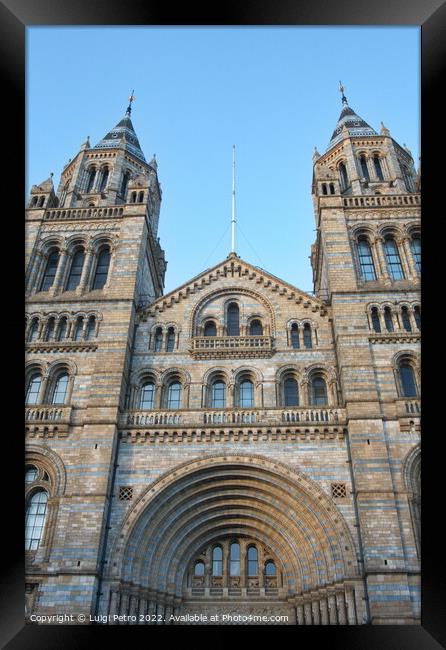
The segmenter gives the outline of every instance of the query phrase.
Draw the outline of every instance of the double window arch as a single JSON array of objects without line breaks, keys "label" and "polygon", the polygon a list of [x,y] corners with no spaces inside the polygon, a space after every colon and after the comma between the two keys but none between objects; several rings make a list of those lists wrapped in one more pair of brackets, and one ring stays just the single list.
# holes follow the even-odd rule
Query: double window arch
[{"label": "double window arch", "polygon": [[387,271],[391,280],[393,281],[404,280],[406,277],[404,269],[400,247],[400,238],[397,232],[393,230],[384,230],[382,233],[384,253]]},{"label": "double window arch", "polygon": [[213,368],[204,375],[203,382],[203,396],[202,403],[203,407],[215,409],[223,409],[230,406],[230,400],[232,389],[226,368]]},{"label": "double window arch", "polygon": [[30,315],[27,322],[25,333],[25,339],[28,343],[45,342],[82,341],[91,341],[98,337],[99,324],[102,319],[102,315],[95,311],[89,311],[87,312],[78,312],[74,314],[65,312],[57,313],[53,312],[49,314]]},{"label": "double window arch", "polygon": [[150,331],[149,345],[149,349],[155,352],[173,352],[178,349],[179,341],[179,336],[181,329],[176,323],[170,322],[172,323],[165,323],[161,324],[157,323],[153,325]]},{"label": "double window arch", "polygon": [[259,380],[257,372],[252,369],[246,368],[242,368],[237,371],[234,378],[234,408],[249,409],[263,406],[262,405],[262,400],[261,383]]},{"label": "double window arch", "polygon": [[313,321],[308,319],[300,320],[293,319],[287,323],[287,340],[288,346],[294,349],[310,349],[318,345],[318,339],[317,324]]},{"label": "double window arch", "polygon": [[56,405],[60,406],[70,404],[75,374],[74,366],[73,362],[55,361],[47,368],[40,364],[34,362],[27,367],[26,372],[25,395],[25,406],[52,405]]},{"label": "double window arch", "polygon": [[358,275],[362,282],[366,282],[375,281],[377,278],[377,273],[376,269],[380,267],[376,263],[372,243],[374,240],[374,234],[367,229],[362,228],[355,231],[354,236],[356,257],[358,268]]},{"label": "double window arch", "polygon": [[342,193],[346,191],[349,188],[350,184],[347,168],[347,160],[341,160],[337,166],[339,176],[341,192]]},{"label": "double window arch", "polygon": [[419,385],[420,387],[419,378],[420,371],[419,364],[419,360],[412,352],[402,351],[395,356],[393,363],[396,384],[398,396],[401,398],[418,399],[420,395]]},{"label": "double window arch", "polygon": [[163,373],[160,379],[161,387],[161,408],[171,410],[188,409],[190,378],[189,373],[178,368],[171,368]]}]

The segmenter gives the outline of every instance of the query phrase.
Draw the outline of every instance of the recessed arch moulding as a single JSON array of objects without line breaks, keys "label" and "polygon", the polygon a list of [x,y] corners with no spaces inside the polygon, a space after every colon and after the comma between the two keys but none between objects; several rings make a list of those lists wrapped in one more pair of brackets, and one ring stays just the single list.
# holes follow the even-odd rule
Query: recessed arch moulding
[{"label": "recessed arch moulding", "polygon": [[[186,574],[194,560],[207,545],[229,538],[248,538],[269,548],[278,560],[283,587],[275,603],[279,607],[288,603],[294,614],[296,598],[311,595],[318,598],[324,589],[344,588],[347,583],[360,594],[361,583],[353,538],[344,519],[334,504],[313,481],[283,464],[253,455],[218,455],[187,462],[166,473],[144,491],[129,512],[112,544],[108,560],[109,567],[103,590],[102,612],[107,613],[119,609],[119,601],[128,594],[149,610],[159,611],[160,605],[178,613],[187,605]],[[269,597],[268,604],[275,605]],[[250,600],[245,594],[245,603]]]}]

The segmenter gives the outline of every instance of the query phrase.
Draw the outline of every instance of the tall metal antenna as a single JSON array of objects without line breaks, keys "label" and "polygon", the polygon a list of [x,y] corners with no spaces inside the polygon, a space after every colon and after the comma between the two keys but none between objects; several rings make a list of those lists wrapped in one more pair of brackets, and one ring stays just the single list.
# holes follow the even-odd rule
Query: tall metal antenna
[{"label": "tall metal antenna", "polygon": [[236,253],[236,215],[235,192],[235,145],[233,145],[233,171],[232,194],[232,216],[231,221],[232,241],[231,252]]}]

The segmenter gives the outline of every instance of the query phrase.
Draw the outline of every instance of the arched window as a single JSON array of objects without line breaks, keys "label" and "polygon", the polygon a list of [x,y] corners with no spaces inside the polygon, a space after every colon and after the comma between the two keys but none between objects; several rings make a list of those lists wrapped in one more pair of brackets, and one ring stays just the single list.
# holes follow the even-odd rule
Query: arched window
[{"label": "arched window", "polygon": [[419,306],[415,306],[413,311],[414,315],[415,322],[418,329],[419,330],[421,330],[421,313],[420,308]]},{"label": "arched window", "polygon": [[379,156],[376,153],[373,158],[373,161],[376,175],[380,181],[383,181],[384,179],[383,173]]},{"label": "arched window", "polygon": [[324,182],[322,185],[322,191],[323,195],[327,195],[327,186]]},{"label": "arched window", "polygon": [[402,307],[401,311],[401,315],[402,323],[404,328],[407,332],[411,332],[412,330],[408,309],[407,307]]},{"label": "arched window", "polygon": [[167,409],[177,409],[181,408],[182,387],[181,383],[177,380],[173,380],[168,386],[167,397]]},{"label": "arched window", "polygon": [[25,402],[28,405],[33,405],[37,404],[41,387],[42,377],[40,373],[35,373],[31,375],[29,380],[26,393]]},{"label": "arched window", "polygon": [[226,384],[221,379],[217,379],[212,383],[211,388],[211,408],[226,408]]},{"label": "arched window", "polygon": [[394,327],[393,322],[391,310],[389,307],[385,307],[384,310],[384,320],[386,328],[388,332],[392,332],[394,331]]},{"label": "arched window", "polygon": [[141,390],[141,395],[139,408],[143,410],[153,409],[154,405],[155,386],[153,382],[147,382],[142,385]]},{"label": "arched window", "polygon": [[381,327],[379,315],[377,307],[372,307],[371,312],[371,316],[372,326],[375,332],[380,333],[381,331]]},{"label": "arched window", "polygon": [[299,329],[297,324],[293,323],[291,327],[291,344],[293,348],[297,349],[300,347],[299,334]]},{"label": "arched window", "polygon": [[411,248],[414,259],[417,272],[421,274],[421,238],[419,234],[414,234],[411,239]]},{"label": "arched window", "polygon": [[249,334],[252,335],[259,336],[263,335],[263,327],[261,321],[257,319],[251,321],[250,325]]},{"label": "arched window", "polygon": [[399,367],[398,366],[399,371],[400,381],[402,396],[408,398],[417,396],[417,391],[415,379],[414,371],[411,364],[407,359],[400,360]]},{"label": "arched window", "polygon": [[96,169],[97,168],[93,167],[89,170],[88,175],[87,182],[86,193],[90,193],[92,191],[96,174]]},{"label": "arched window", "polygon": [[173,327],[169,327],[168,329],[167,336],[166,347],[166,351],[169,352],[173,351],[175,346],[175,331]]},{"label": "arched window", "polygon": [[93,289],[102,289],[105,285],[107,280],[110,261],[110,251],[108,247],[101,249],[99,254],[93,284]]},{"label": "arched window", "polygon": [[405,165],[401,165],[401,167],[405,184],[406,188],[408,192],[413,192],[413,188],[412,175],[409,170]]},{"label": "arched window", "polygon": [[228,336],[239,336],[240,332],[239,319],[239,308],[237,303],[233,302],[228,305],[227,320],[227,332]]},{"label": "arched window", "polygon": [[312,405],[327,405],[328,403],[326,382],[322,377],[316,376],[311,380],[310,399]]},{"label": "arched window", "polygon": [[369,242],[366,236],[359,236],[357,242],[357,249],[359,262],[360,274],[362,281],[371,281],[376,280],[376,276],[372,253]]},{"label": "arched window", "polygon": [[34,196],[31,201],[30,207],[36,207],[38,201],[38,197],[36,196]]},{"label": "arched window", "polygon": [[284,399],[284,406],[299,406],[299,400],[298,383],[294,377],[286,377],[284,381],[283,387]]},{"label": "arched window", "polygon": [[49,341],[53,338],[54,334],[55,326],[55,319],[54,317],[50,317],[47,324],[44,341]]},{"label": "arched window", "polygon": [[250,408],[254,406],[254,387],[252,381],[248,379],[243,379],[239,385],[239,407],[244,408]]},{"label": "arched window", "polygon": [[205,324],[204,329],[204,336],[216,336],[217,332],[215,322],[211,321],[207,321]]},{"label": "arched window", "polygon": [[256,546],[249,546],[247,555],[248,561],[248,576],[254,576],[258,575],[258,552]]},{"label": "arched window", "polygon": [[42,195],[39,199],[39,202],[38,207],[43,207],[45,201],[45,197],[43,196]]},{"label": "arched window", "polygon": [[68,386],[69,378],[68,373],[64,372],[60,373],[55,381],[51,404],[64,404],[65,402]]},{"label": "arched window", "polygon": [[48,495],[46,491],[42,489],[34,492],[28,502],[25,519],[25,550],[36,550],[40,543],[42,536],[46,517],[47,509]]},{"label": "arched window", "polygon": [[347,170],[345,165],[342,161],[339,166],[339,170],[341,182],[341,186],[342,192],[346,190],[349,184]]},{"label": "arched window", "polygon": [[333,195],[335,194],[335,188],[333,183],[331,183],[329,184],[330,194]]},{"label": "arched window", "polygon": [[136,203],[137,195],[136,191],[131,193],[130,202],[132,203]]},{"label": "arched window", "polygon": [[141,203],[143,202],[144,198],[144,192],[142,191],[140,191],[138,197],[138,202]]},{"label": "arched window", "polygon": [[125,196],[129,179],[131,174],[127,171],[123,173],[120,191],[121,196]]},{"label": "arched window", "polygon": [[277,572],[276,567],[274,561],[270,560],[268,560],[265,565],[265,575],[270,577],[278,575],[277,574]]},{"label": "arched window", "polygon": [[58,328],[57,330],[56,339],[57,341],[61,341],[65,339],[67,332],[67,319],[66,317],[62,317],[59,322]]},{"label": "arched window", "polygon": [[195,563],[194,570],[194,575],[198,577],[199,576],[204,576],[205,572],[205,565],[203,561],[198,561]]},{"label": "arched window", "polygon": [[217,546],[213,548],[212,557],[212,576],[223,576],[223,552],[221,546]]},{"label": "arched window", "polygon": [[304,347],[307,348],[312,348],[312,338],[311,327],[309,323],[305,323],[303,331],[304,337]]},{"label": "arched window", "polygon": [[404,279],[404,275],[402,266],[397,245],[395,241],[392,236],[386,236],[384,243],[384,247],[385,251],[388,270],[390,275],[393,280],[399,280]]},{"label": "arched window", "polygon": [[87,326],[86,331],[85,339],[87,340],[91,340],[94,338],[96,329],[96,320],[94,316],[90,316]]},{"label": "arched window", "polygon": [[237,543],[232,543],[230,547],[230,576],[240,576],[240,545]]},{"label": "arched window", "polygon": [[156,330],[155,334],[154,349],[155,352],[160,352],[162,349],[163,335],[162,328],[158,327]]},{"label": "arched window", "polygon": [[78,317],[76,321],[73,340],[78,341],[82,340],[83,327],[84,321],[83,317]]},{"label": "arched window", "polygon": [[362,176],[364,177],[366,181],[370,181],[369,171],[368,170],[367,161],[365,155],[361,155],[360,158],[360,164]]},{"label": "arched window", "polygon": [[50,254],[48,258],[45,270],[44,275],[41,282],[40,291],[47,291],[53,284],[55,277],[58,265],[59,259],[59,250],[53,250]]},{"label": "arched window", "polygon": [[39,320],[35,317],[32,321],[31,326],[29,330],[28,336],[28,340],[29,342],[33,342],[37,340],[38,336],[39,326]]},{"label": "arched window", "polygon": [[70,291],[76,289],[79,283],[81,278],[85,255],[83,250],[79,249],[75,254],[72,260],[70,271],[67,281],[66,287],[66,291]]},{"label": "arched window", "polygon": [[38,469],[34,466],[28,466],[25,470],[25,484],[28,485],[35,481],[37,479],[38,475]]},{"label": "arched window", "polygon": [[104,167],[102,171],[99,189],[100,192],[104,191],[106,187],[108,181],[109,173],[109,169],[108,167]]}]

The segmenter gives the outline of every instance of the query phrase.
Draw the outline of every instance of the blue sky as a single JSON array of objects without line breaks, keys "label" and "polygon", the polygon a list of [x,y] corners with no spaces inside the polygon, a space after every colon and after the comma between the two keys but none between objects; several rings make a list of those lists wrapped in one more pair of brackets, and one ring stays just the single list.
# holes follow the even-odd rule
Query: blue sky
[{"label": "blue sky", "polygon": [[419,27],[71,27],[31,27],[27,29],[27,152],[26,189],[46,179],[52,171],[57,186],[63,166],[74,157],[88,134],[93,146],[122,118],[134,88],[132,120],[147,161],[156,153],[163,196],[158,234],[168,261],[165,289],[166,293],[225,258],[230,251],[232,144],[236,145],[236,169],[238,240],[237,252],[241,257],[308,292],[313,289],[309,257],[315,229],[311,190],[313,150],[325,151],[341,110],[340,79],[351,107],[378,132],[382,120],[398,143],[407,145],[419,167],[420,67]]}]

